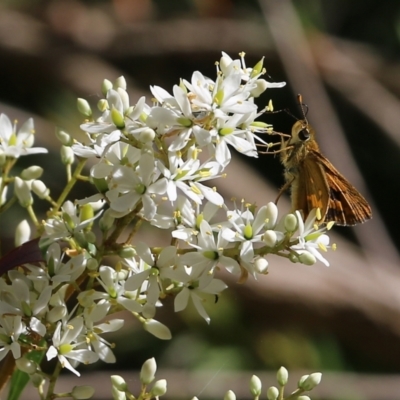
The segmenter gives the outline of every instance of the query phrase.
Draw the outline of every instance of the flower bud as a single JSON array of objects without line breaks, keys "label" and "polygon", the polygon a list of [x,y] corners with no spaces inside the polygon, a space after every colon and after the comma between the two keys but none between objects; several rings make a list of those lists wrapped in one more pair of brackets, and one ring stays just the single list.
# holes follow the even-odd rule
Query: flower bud
[{"label": "flower bud", "polygon": [[315,256],[309,252],[307,251],[303,251],[299,256],[299,258],[298,258],[301,263],[305,265],[314,265],[316,262],[317,261]]},{"label": "flower bud", "polygon": [[279,392],[278,388],[274,387],[276,386],[272,386],[268,388],[267,393],[267,399],[270,400],[276,400],[278,398]]},{"label": "flower bud", "polygon": [[44,199],[48,197],[50,192],[50,189],[48,189],[43,181],[39,180],[34,180],[32,183],[32,190],[40,199]]},{"label": "flower bud", "polygon": [[232,390],[228,390],[224,396],[223,400],[236,400],[236,396],[235,394]]},{"label": "flower bud", "polygon": [[70,165],[74,162],[75,156],[73,151],[71,147],[67,146],[61,146],[60,152],[61,156],[61,160],[64,165]]},{"label": "flower bud", "polygon": [[126,90],[127,86],[126,80],[125,80],[124,76],[121,76],[117,78],[114,83],[114,88],[116,89],[120,88]]},{"label": "flower bud", "polygon": [[92,115],[92,111],[90,106],[86,99],[78,98],[77,101],[77,107],[79,112],[86,117],[91,117]]},{"label": "flower bud", "polygon": [[83,400],[88,399],[92,397],[95,391],[93,387],[89,386],[75,386],[72,391],[71,394],[73,398],[74,399],[79,400]]},{"label": "flower bud", "polygon": [[278,215],[278,209],[275,203],[271,202],[269,202],[266,207],[267,208],[266,217],[265,229],[273,229],[275,226],[277,221]]},{"label": "flower bud", "polygon": [[318,386],[320,382],[322,377],[322,373],[316,372],[318,373],[313,373],[309,375],[303,380],[301,379],[304,377],[300,378],[300,379],[298,387],[306,391],[309,391],[313,389],[317,386]]},{"label": "flower bud", "polygon": [[104,96],[106,95],[109,90],[113,88],[113,86],[112,82],[106,79],[104,79],[102,83],[102,85],[101,89]]},{"label": "flower bud", "polygon": [[288,380],[288,371],[285,367],[281,366],[277,373],[277,380],[280,386],[284,386],[287,384]]},{"label": "flower bud", "polygon": [[39,166],[31,166],[21,171],[20,178],[27,180],[38,179],[43,173],[43,168],[42,168]]},{"label": "flower bud", "polygon": [[15,247],[21,246],[25,242],[29,241],[31,233],[31,230],[29,224],[27,220],[23,220],[17,225],[15,233]]},{"label": "flower bud", "polygon": [[14,188],[15,194],[17,197],[21,206],[26,208],[33,204],[33,199],[31,193],[30,188],[27,182],[18,177],[15,177]]},{"label": "flower bud", "polygon": [[156,381],[152,389],[151,390],[151,394],[155,397],[164,395],[167,391],[167,382],[165,379],[161,379],[161,380]]},{"label": "flower bud", "polygon": [[298,222],[296,216],[293,214],[289,214],[285,216],[284,222],[284,226],[287,232],[294,232],[296,231]]},{"label": "flower bud", "polygon": [[109,378],[111,378],[111,382],[113,387],[114,387],[118,390],[124,392],[129,389],[125,381],[121,376],[117,375],[113,375]]},{"label": "flower bud", "polygon": [[250,389],[251,395],[255,396],[260,396],[262,388],[262,384],[260,379],[255,375],[254,374],[251,378],[250,383]]},{"label": "flower bud", "polygon": [[311,400],[309,396],[305,395],[300,395],[302,396],[299,396],[295,399],[298,400]]},{"label": "flower bud", "polygon": [[99,262],[94,258],[90,258],[87,260],[86,267],[89,271],[95,271],[97,270],[99,266]]},{"label": "flower bud", "polygon": [[229,57],[225,56],[222,56],[219,63],[221,70],[224,74],[227,72],[229,66],[232,62],[232,61]]},{"label": "flower bud", "polygon": [[254,262],[255,268],[258,273],[263,274],[267,274],[268,272],[268,262],[265,258],[259,257]]},{"label": "flower bud", "polygon": [[277,236],[275,231],[271,230],[267,230],[264,234],[263,236],[263,240],[266,245],[271,248],[273,248],[276,244],[277,240]]},{"label": "flower bud", "polygon": [[71,136],[66,132],[60,129],[56,129],[56,134],[55,132],[56,137],[61,143],[62,145],[69,146],[71,145],[73,141]]},{"label": "flower bud", "polygon": [[133,247],[129,246],[124,246],[118,253],[118,255],[122,258],[130,258],[136,255],[137,254],[135,249]]},{"label": "flower bud", "polygon": [[156,362],[154,358],[155,357],[152,358],[147,360],[143,363],[140,374],[140,380],[142,384],[146,385],[150,383],[155,379],[155,375],[157,368]]},{"label": "flower bud", "polygon": [[170,331],[168,327],[158,321],[157,321],[153,319],[149,319],[151,320],[146,320],[146,321],[143,325],[144,330],[148,331],[150,333],[156,337],[163,340],[170,340],[172,336]]},{"label": "flower bud", "polygon": [[113,400],[126,400],[126,396],[125,392],[118,391],[113,385],[112,387],[112,394]]},{"label": "flower bud", "polygon": [[99,225],[100,229],[104,232],[112,228],[114,224],[115,220],[115,218],[111,215],[112,211],[111,209],[107,209],[103,214],[99,220]]},{"label": "flower bud", "polygon": [[153,141],[155,137],[155,132],[154,130],[150,128],[146,128],[140,132],[139,137],[140,142],[145,143],[149,143]]},{"label": "flower bud", "polygon": [[31,375],[37,371],[37,365],[35,362],[23,357],[20,358],[15,360],[16,365],[19,370],[28,374],[29,375]]}]

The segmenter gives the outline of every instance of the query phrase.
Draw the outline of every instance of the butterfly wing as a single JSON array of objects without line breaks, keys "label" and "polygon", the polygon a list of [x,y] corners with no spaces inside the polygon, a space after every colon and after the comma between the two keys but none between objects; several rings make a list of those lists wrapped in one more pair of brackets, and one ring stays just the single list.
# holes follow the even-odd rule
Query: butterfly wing
[{"label": "butterfly wing", "polygon": [[322,216],[322,223],[324,215],[327,213],[330,195],[329,194],[329,186],[327,182],[323,165],[319,162],[317,158],[308,155],[299,165],[299,170],[297,190],[293,192],[293,185],[292,188],[292,198],[293,208],[304,211],[303,212],[305,220],[313,208],[319,208]]},{"label": "butterfly wing", "polygon": [[366,200],[328,160],[324,156],[317,152],[311,152],[307,158],[313,159],[315,163],[318,163],[325,173],[325,177],[329,190],[329,198],[325,216],[325,222],[335,221],[337,225],[353,225],[364,222],[372,217],[372,212],[370,207]]}]

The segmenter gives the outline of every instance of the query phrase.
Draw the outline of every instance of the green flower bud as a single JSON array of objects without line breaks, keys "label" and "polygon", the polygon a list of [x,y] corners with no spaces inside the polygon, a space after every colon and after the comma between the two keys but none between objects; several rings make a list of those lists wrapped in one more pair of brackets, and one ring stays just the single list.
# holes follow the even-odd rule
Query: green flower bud
[{"label": "green flower bud", "polygon": [[96,271],[98,269],[99,265],[98,261],[94,258],[90,258],[87,260],[86,267],[89,271]]},{"label": "green flower bud", "polygon": [[230,390],[228,390],[224,396],[223,400],[236,400],[236,396],[234,392]]},{"label": "green flower bud", "polygon": [[262,384],[260,379],[255,375],[254,374],[251,378],[250,383],[250,391],[252,396],[260,396],[262,388]]},{"label": "green flower bud", "polygon": [[89,386],[75,386],[72,391],[71,394],[73,398],[74,399],[79,400],[83,400],[88,399],[92,397],[95,391],[93,387]]},{"label": "green flower bud", "polygon": [[70,165],[74,162],[75,158],[74,152],[73,151],[71,147],[67,146],[61,146],[60,152],[61,156],[61,160],[64,165]]},{"label": "green flower bud", "polygon": [[156,362],[154,358],[152,358],[145,361],[142,366],[140,374],[140,380],[142,384],[146,385],[150,383],[155,379],[155,375],[157,368]]},{"label": "green flower bud", "polygon": [[112,375],[111,378],[111,382],[113,387],[114,387],[118,390],[124,392],[129,389],[125,381],[121,376],[117,375]]},{"label": "green flower bud", "polygon": [[161,380],[156,381],[152,389],[151,390],[151,394],[156,397],[164,395],[167,391],[167,382],[165,379],[161,379]]},{"label": "green flower bud", "polygon": [[78,98],[77,101],[77,107],[79,112],[86,117],[91,117],[92,115],[92,111],[90,106],[86,99]]},{"label": "green flower bud", "polygon": [[118,391],[113,385],[112,387],[112,394],[113,400],[126,400],[126,396],[125,392]]},{"label": "green flower bud", "polygon": [[62,145],[69,146],[72,144],[72,137],[66,132],[61,129],[57,128],[55,133],[56,137],[61,143]]},{"label": "green flower bud", "polygon": [[284,222],[284,226],[287,232],[294,232],[296,231],[298,222],[296,216],[293,214],[289,214],[285,216]]},{"label": "green flower bud", "polygon": [[20,177],[25,180],[31,180],[40,178],[43,173],[43,168],[42,168],[38,166],[31,166],[21,171]]},{"label": "green flower bud", "polygon": [[313,373],[307,376],[304,376],[306,377],[303,381],[301,377],[300,379],[298,387],[306,391],[310,391],[316,387],[317,386],[318,386],[321,381],[322,375],[321,373],[317,372],[318,373]]},{"label": "green flower bud", "polygon": [[288,380],[288,371],[285,367],[281,366],[277,373],[277,380],[280,386],[284,386],[287,384]]},{"label": "green flower bud", "polygon": [[270,400],[277,400],[279,393],[279,389],[274,386],[272,386],[268,388],[267,393],[267,399]]},{"label": "green flower bud", "polygon": [[101,90],[104,96],[106,96],[109,90],[113,88],[113,86],[112,82],[106,79],[104,79],[102,83]]},{"label": "green flower bud", "polygon": [[124,246],[118,253],[118,255],[122,258],[130,258],[136,255],[137,254],[136,251],[133,247],[129,246]]},{"label": "green flower bud", "polygon": [[305,265],[314,265],[316,262],[317,261],[315,256],[309,252],[307,251],[303,251],[299,256],[299,258],[298,258],[301,263]]},{"label": "green flower bud", "polygon": [[111,209],[107,209],[103,214],[100,219],[99,221],[99,225],[100,229],[104,232],[112,228],[113,224],[114,226],[115,218],[110,214],[112,213]]},{"label": "green flower bud", "polygon": [[92,177],[91,179],[96,188],[99,192],[105,194],[103,193],[107,192],[109,188],[107,182],[105,178],[96,178]]},{"label": "green flower bud", "polygon": [[150,320],[146,320],[146,321],[143,325],[144,330],[148,331],[150,333],[156,337],[163,340],[170,340],[172,336],[170,331],[168,327],[158,321],[151,319]]},{"label": "green flower bud", "polygon": [[23,357],[20,358],[15,360],[16,365],[19,370],[28,374],[29,375],[31,375],[36,372],[37,368],[37,364],[35,362]]}]

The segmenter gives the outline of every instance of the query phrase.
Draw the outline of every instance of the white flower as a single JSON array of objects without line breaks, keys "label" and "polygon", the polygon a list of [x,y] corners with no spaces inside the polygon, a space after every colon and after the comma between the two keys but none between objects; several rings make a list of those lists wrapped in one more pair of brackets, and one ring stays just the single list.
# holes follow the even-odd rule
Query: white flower
[{"label": "white flower", "polygon": [[240,267],[237,261],[230,257],[224,256],[223,251],[227,247],[229,242],[223,238],[222,230],[219,230],[218,233],[214,233],[210,225],[206,220],[202,220],[200,224],[200,231],[197,237],[197,244],[190,243],[190,245],[198,250],[197,252],[189,252],[180,257],[180,263],[184,265],[188,265],[195,269],[197,269],[207,274],[214,271],[214,268],[219,264],[223,266],[229,271],[233,273],[240,273]]},{"label": "white flower", "polygon": [[116,169],[110,182],[111,189],[105,194],[110,201],[110,207],[120,215],[125,215],[134,209],[141,200],[143,206],[143,213],[146,218],[151,220],[156,213],[157,207],[154,199],[154,195],[162,195],[166,193],[167,187],[167,182],[166,178],[159,178],[155,166],[154,158],[152,154],[146,153],[140,157],[138,168],[135,170],[131,168],[122,166]]},{"label": "white flower", "polygon": [[298,236],[293,236],[292,239],[298,240],[299,243],[290,247],[293,250],[298,254],[303,254],[307,252],[311,253],[315,258],[327,266],[329,266],[329,262],[321,255],[320,251],[326,252],[329,245],[329,237],[324,233],[328,229],[324,227],[319,228],[315,225],[317,210],[313,209],[308,216],[304,223],[300,211],[296,211],[296,215],[298,222]]},{"label": "white flower", "polygon": [[129,297],[125,288],[125,281],[121,281],[118,276],[118,275],[114,269],[108,266],[101,266],[99,270],[99,276],[97,280],[105,291],[100,291],[90,290],[82,292],[77,296],[80,304],[85,307],[92,306],[95,301],[100,300],[100,304],[107,303],[108,310],[113,306],[118,305],[130,311],[139,313],[142,311],[142,307],[140,303],[134,299]]},{"label": "white flower", "polygon": [[67,368],[79,377],[80,373],[73,367],[77,364],[80,363],[88,364],[96,362],[99,358],[98,354],[86,348],[79,348],[79,346],[86,346],[86,341],[76,341],[84,328],[83,317],[77,317],[65,324],[58,323],[52,338],[52,344],[49,348],[46,354],[48,361],[56,357],[57,357],[63,368]]},{"label": "white flower", "polygon": [[76,234],[81,232],[97,218],[101,215],[102,211],[100,211],[93,217],[88,219],[82,220],[79,214],[79,208],[70,201],[66,201],[61,208],[62,212],[61,216],[56,216],[45,221],[44,227],[45,229],[45,233],[41,239],[41,246],[45,247],[56,240],[72,237]]},{"label": "white flower", "polygon": [[240,242],[240,257],[244,262],[248,263],[252,261],[254,257],[254,244],[258,243],[262,243],[262,231],[268,219],[269,213],[267,206],[262,206],[257,212],[254,217],[253,213],[248,209],[242,212],[238,210],[230,211],[228,213],[228,219],[233,229],[229,228],[224,228],[222,234],[225,239],[230,242]]},{"label": "white flower", "polygon": [[128,291],[139,291],[146,294],[146,303],[143,308],[142,312],[144,317],[149,319],[154,317],[156,304],[158,302],[161,290],[161,282],[158,281],[163,278],[164,273],[164,269],[175,265],[176,249],[174,246],[165,247],[160,253],[157,258],[152,254],[150,248],[144,242],[139,242],[136,246],[137,255],[140,257],[139,268],[135,262],[128,263],[133,270],[133,274],[128,278],[125,284],[125,289]]},{"label": "white flower", "polygon": [[2,315],[0,318],[0,361],[11,351],[15,360],[21,357],[21,348],[18,342],[19,337],[25,330],[24,324],[22,323],[22,319],[20,315]]},{"label": "white flower", "polygon": [[21,127],[17,133],[16,128],[16,124],[13,126],[10,120],[5,114],[0,114],[0,149],[3,150],[6,156],[16,158],[25,155],[42,153],[46,153],[49,151],[45,148],[39,147],[32,147],[34,142],[34,126],[32,118],[28,119]]},{"label": "white flower", "polygon": [[202,271],[186,267],[181,267],[169,272],[171,279],[175,279],[177,282],[181,282],[183,285],[182,289],[175,298],[174,305],[175,312],[179,312],[186,308],[190,300],[192,301],[198,313],[209,323],[210,319],[203,306],[206,294],[211,294],[217,297],[228,286],[222,281],[214,278],[212,274],[201,274]]}]

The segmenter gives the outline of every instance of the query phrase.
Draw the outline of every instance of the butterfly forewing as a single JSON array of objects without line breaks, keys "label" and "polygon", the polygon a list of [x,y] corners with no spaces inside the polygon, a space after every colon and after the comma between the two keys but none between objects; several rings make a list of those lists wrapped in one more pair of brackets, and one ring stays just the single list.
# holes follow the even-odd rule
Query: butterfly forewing
[{"label": "butterfly forewing", "polygon": [[294,209],[302,210],[305,219],[311,211],[313,209],[319,208],[321,213],[322,219],[327,211],[329,199],[329,187],[324,172],[323,165],[319,163],[317,159],[313,157],[309,154],[299,166],[299,186],[297,196],[292,190],[293,202],[297,200],[298,204],[294,205]]}]

